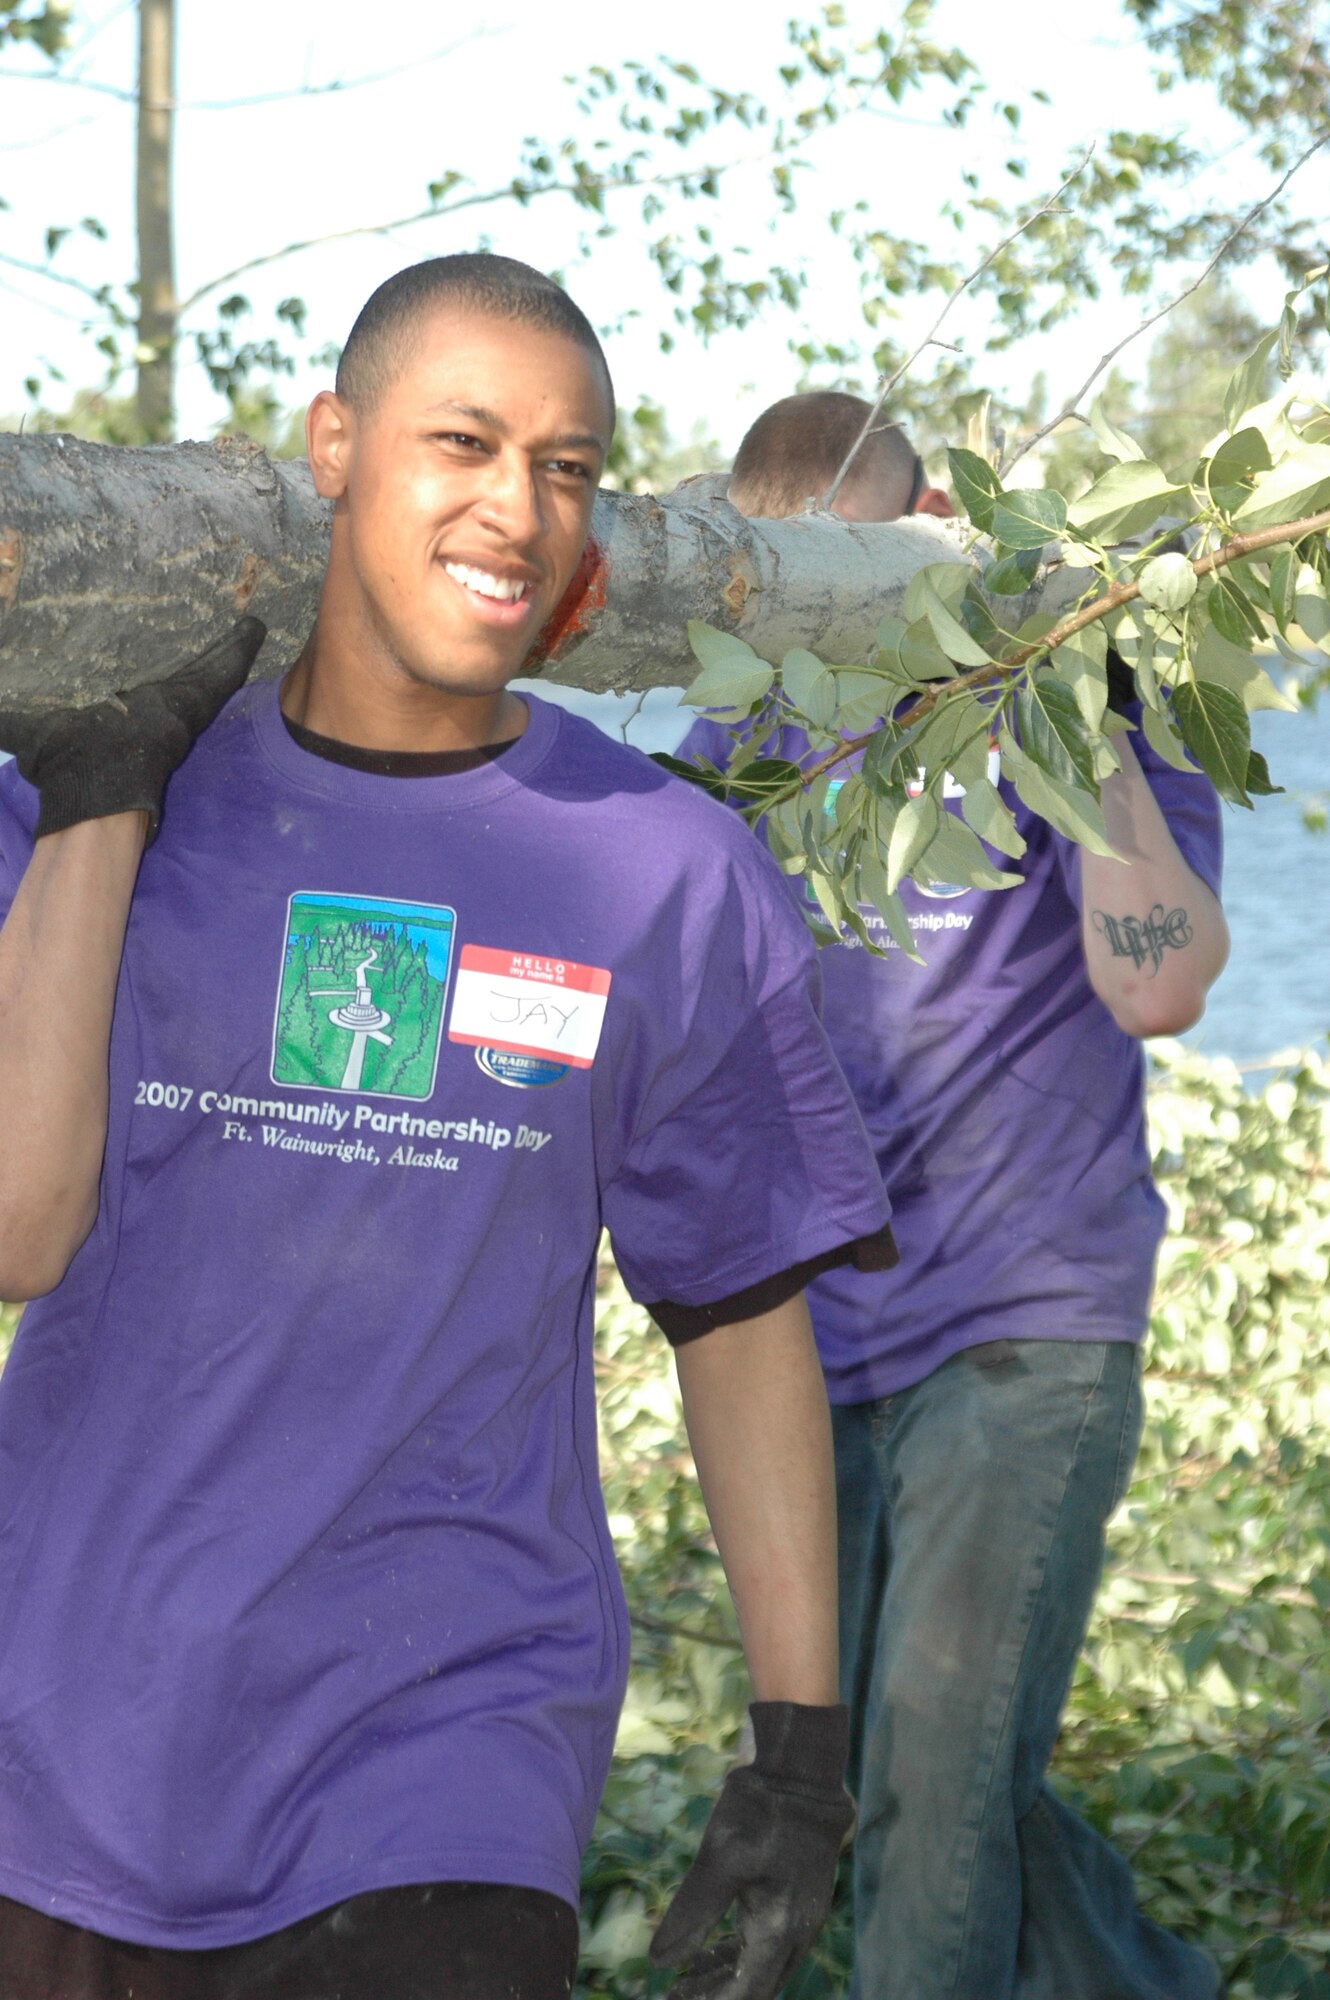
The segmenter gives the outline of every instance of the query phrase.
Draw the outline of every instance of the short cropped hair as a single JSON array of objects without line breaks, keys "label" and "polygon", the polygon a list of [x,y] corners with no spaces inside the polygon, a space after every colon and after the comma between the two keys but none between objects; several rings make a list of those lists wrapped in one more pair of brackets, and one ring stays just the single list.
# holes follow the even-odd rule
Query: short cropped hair
[{"label": "short cropped hair", "polygon": [[[869,417],[872,406],[864,399],[842,391],[818,390],[789,396],[773,404],[754,421],[738,449],[728,489],[728,499],[746,515],[775,519],[803,511],[811,497],[817,500],[831,483]],[[900,511],[905,513],[921,469],[916,451],[898,425],[880,417],[861,445],[845,484],[851,487],[870,477],[884,479],[890,492],[899,484]]]},{"label": "short cropped hair", "polygon": [[615,395],[604,351],[592,325],[568,294],[548,276],[517,260],[491,253],[461,253],[424,260],[401,270],[378,287],[362,307],[343,348],[335,379],[336,393],[355,408],[370,411],[410,358],[422,318],[444,306],[529,325],[565,335],[592,355],[602,371],[613,421]]}]

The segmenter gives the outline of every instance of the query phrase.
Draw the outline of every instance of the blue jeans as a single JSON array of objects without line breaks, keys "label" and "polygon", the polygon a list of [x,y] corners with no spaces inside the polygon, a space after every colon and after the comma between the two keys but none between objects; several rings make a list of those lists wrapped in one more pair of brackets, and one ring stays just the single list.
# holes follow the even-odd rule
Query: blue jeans
[{"label": "blue jeans", "polygon": [[842,1691],[852,1710],[851,1786],[859,1806],[854,1867],[856,1990],[861,2000],[1215,2000],[1219,1977],[1210,1961],[1139,1914],[1127,1863],[1043,1783],[1100,1574],[1105,1523],[1130,1479],[1141,1423],[1137,1350],[1130,1344],[999,1340],[957,1355],[922,1382],[883,1399],[833,1409],[839,1503]]}]

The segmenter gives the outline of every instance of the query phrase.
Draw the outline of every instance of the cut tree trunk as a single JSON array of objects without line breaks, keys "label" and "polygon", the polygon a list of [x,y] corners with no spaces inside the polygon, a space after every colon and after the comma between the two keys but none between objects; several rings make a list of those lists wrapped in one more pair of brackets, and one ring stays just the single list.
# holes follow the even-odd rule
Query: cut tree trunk
[{"label": "cut tree trunk", "polygon": [[[38,704],[97,699],[114,689],[149,679],[203,647],[241,611],[253,611],[270,629],[256,672],[275,675],[295,658],[314,619],[328,542],[329,509],[315,495],[304,462],[271,462],[256,448],[234,440],[143,448],[92,445],[63,436],[0,436],[0,700]],[[928,519],[858,527],[821,514],[767,522],[748,521],[702,480],[688,483],[665,501],[604,491],[598,496],[587,555],[528,672],[591,692],[687,684],[697,671],[684,626],[693,617],[738,634],[773,662],[798,645],[833,663],[861,662],[871,654],[882,617],[899,610],[908,577],[929,562],[963,559],[955,529]]]}]

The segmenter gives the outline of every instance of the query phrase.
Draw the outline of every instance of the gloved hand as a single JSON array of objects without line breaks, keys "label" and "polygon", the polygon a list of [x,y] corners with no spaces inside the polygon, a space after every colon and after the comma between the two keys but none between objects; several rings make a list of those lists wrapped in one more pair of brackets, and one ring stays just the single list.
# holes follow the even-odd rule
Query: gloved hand
[{"label": "gloved hand", "polygon": [[161,681],[142,684],[87,707],[51,709],[0,709],[0,747],[14,752],[20,773],[41,794],[36,838],[82,821],[139,809],[148,813],[148,843],[157,833],[165,784],[199,735],[243,683],[267,633],[257,618],[244,617],[220,640]]},{"label": "gloved hand", "polygon": [[[843,1783],[849,1740],[848,1709],[843,1705],[820,1707],[781,1702],[755,1702],[750,1706],[756,1749],[754,1762],[729,1772],[694,1861],[656,1931],[649,1951],[653,1965],[687,1964],[673,2000],[772,2000],[816,1937],[831,1904],[838,1853],[853,1819],[853,1805]],[[700,1951],[706,1935],[737,1900],[737,1935]]]}]

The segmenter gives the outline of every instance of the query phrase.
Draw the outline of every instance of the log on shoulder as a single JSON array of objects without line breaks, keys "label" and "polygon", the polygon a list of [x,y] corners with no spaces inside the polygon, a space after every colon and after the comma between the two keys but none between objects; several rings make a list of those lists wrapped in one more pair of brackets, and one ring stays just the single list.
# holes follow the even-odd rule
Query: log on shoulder
[{"label": "log on shoulder", "polygon": [[[253,446],[231,440],[138,449],[87,444],[66,436],[0,436],[0,699],[35,704],[91,699],[156,675],[203,646],[242,611],[254,611],[270,628],[256,671],[275,675],[294,659],[314,619],[328,542],[329,508],[315,496],[304,462],[273,462]],[[823,514],[766,522],[748,521],[716,493],[714,480],[688,483],[666,500],[601,492],[582,570],[546,633],[537,672],[561,684],[602,692],[688,683],[696,671],[684,627],[694,617],[736,633],[771,660],[800,645],[837,664],[866,659],[883,617],[898,611],[909,576],[929,562],[962,559],[956,532],[932,520],[855,527]]]}]

